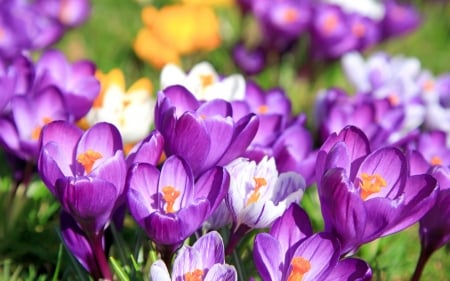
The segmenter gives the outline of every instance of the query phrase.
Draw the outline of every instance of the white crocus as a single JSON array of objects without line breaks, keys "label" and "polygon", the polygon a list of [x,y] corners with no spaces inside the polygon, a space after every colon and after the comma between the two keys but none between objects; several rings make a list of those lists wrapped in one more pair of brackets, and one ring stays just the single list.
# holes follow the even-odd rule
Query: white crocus
[{"label": "white crocus", "polygon": [[152,94],[152,85],[149,79],[143,78],[137,81],[126,91],[125,88],[125,82],[123,74],[120,70],[115,69],[107,74],[102,74],[98,73],[97,76],[101,83],[102,89],[98,99],[86,117],[86,120],[89,127],[99,122],[107,122],[115,125],[121,134],[124,144],[131,146],[143,139],[149,134],[154,120],[154,112],[155,100]]},{"label": "white crocus", "polygon": [[182,85],[188,89],[197,99],[209,101],[215,99],[223,99],[229,101],[240,100],[244,100],[245,96],[245,80],[243,76],[239,74],[234,74],[224,78],[221,78],[210,63],[206,62],[201,62],[194,66],[189,73],[185,73],[181,68],[174,64],[167,64],[162,70],[160,78],[160,83],[162,89],[172,85]]},{"label": "white crocus", "polygon": [[305,188],[305,183],[303,177],[296,173],[292,172],[284,173],[279,175],[276,166],[274,159],[266,156],[258,163],[240,157],[225,167],[230,175],[230,188],[226,198],[226,202],[231,214],[235,228],[241,225],[246,225],[252,228],[263,228],[270,227],[275,219],[282,215],[288,206],[292,203],[299,202],[303,195]]}]

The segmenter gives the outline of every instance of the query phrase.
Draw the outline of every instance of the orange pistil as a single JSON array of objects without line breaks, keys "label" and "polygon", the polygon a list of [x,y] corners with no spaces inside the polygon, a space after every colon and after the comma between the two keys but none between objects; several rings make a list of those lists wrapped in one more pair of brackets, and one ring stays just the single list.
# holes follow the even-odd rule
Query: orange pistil
[{"label": "orange pistil", "polygon": [[260,191],[259,193],[260,188],[267,185],[267,182],[265,178],[260,178],[254,177],[255,182],[255,186],[253,191],[249,198],[248,199],[246,204],[249,205],[253,203],[257,202],[260,196]]},{"label": "orange pistil", "polygon": [[88,149],[85,153],[79,154],[76,159],[84,168],[87,174],[91,172],[94,165],[97,160],[102,158],[103,157],[101,153]]},{"label": "orange pistil", "polygon": [[284,12],[283,16],[283,20],[288,23],[292,23],[296,21],[299,17],[299,12],[296,10],[292,8],[287,8]]},{"label": "orange pistil", "polygon": [[166,207],[165,212],[168,213],[175,213],[174,206],[176,200],[180,195],[180,191],[171,186],[167,186],[163,188],[162,187],[163,199],[164,199],[166,203]]},{"label": "orange pistil", "polygon": [[385,179],[381,176],[377,174],[373,175],[365,174],[367,173],[362,173],[361,176],[360,189],[361,187],[361,196],[363,200],[366,200],[366,198],[375,193],[379,192],[382,188],[387,186]]},{"label": "orange pistil", "polygon": [[213,75],[209,74],[205,74],[207,75],[201,75],[199,76],[201,81],[202,87],[203,88],[205,88],[213,84],[214,83],[214,79]]},{"label": "orange pistil", "polygon": [[434,81],[430,80],[426,80],[422,86],[423,90],[427,93],[432,92],[434,90],[435,86],[435,85]]},{"label": "orange pistil", "polygon": [[430,159],[432,160],[430,161],[433,166],[435,166],[442,165],[443,161],[442,160],[439,156],[434,156]]},{"label": "orange pistil", "polygon": [[392,106],[395,106],[399,104],[400,103],[400,99],[399,99],[398,95],[397,95],[393,93],[394,94],[390,94],[387,98],[388,98],[388,100]]},{"label": "orange pistil", "polygon": [[184,275],[184,280],[187,281],[201,281],[203,280],[202,275],[203,277],[203,270],[197,269],[195,271],[189,272]]},{"label": "orange pistil", "polygon": [[[31,139],[34,140],[38,140],[40,136],[41,131],[43,126],[38,126],[34,128],[31,134]],[[51,118],[45,117],[42,119],[42,123],[45,125],[53,121]]]},{"label": "orange pistil", "polygon": [[306,259],[302,257],[294,257],[291,262],[292,270],[288,278],[288,281],[301,281],[306,273],[311,269],[311,265],[309,261]]}]

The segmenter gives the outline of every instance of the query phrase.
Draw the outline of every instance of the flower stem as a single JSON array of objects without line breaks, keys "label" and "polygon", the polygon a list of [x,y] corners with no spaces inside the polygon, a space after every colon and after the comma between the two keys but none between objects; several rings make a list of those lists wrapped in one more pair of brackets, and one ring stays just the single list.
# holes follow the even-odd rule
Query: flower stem
[{"label": "flower stem", "polygon": [[429,251],[425,250],[422,248],[416,267],[413,276],[411,277],[411,281],[419,281],[424,269],[427,262],[431,256],[432,252],[433,251]]},{"label": "flower stem", "polygon": [[[225,255],[229,256],[230,255],[231,255],[239,242],[242,238],[250,229],[251,228],[246,225],[240,225],[231,235],[226,247],[225,251]],[[234,229],[234,228],[235,227],[231,228]]]},{"label": "flower stem", "polygon": [[102,244],[102,234],[98,234],[93,237],[92,242],[92,247],[95,258],[97,264],[103,279],[109,280],[113,280],[113,276],[110,269],[104,250]]}]

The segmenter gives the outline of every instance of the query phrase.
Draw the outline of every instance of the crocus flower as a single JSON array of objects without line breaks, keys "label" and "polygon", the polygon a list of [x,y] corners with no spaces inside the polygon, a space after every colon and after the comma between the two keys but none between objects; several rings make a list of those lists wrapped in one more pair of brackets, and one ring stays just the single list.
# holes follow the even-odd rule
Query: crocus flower
[{"label": "crocus flower", "polygon": [[146,78],[142,78],[138,80],[127,90],[125,88],[125,78],[123,72],[119,69],[113,69],[107,74],[97,71],[96,76],[101,84],[101,89],[99,94],[93,104],[93,106],[84,119],[89,127],[98,122],[107,122],[116,126],[121,134],[126,151],[129,151],[133,145],[142,140],[148,135],[153,125],[155,99],[152,95],[152,84],[150,80]]},{"label": "crocus flower", "polygon": [[158,260],[152,264],[150,271],[151,280],[171,281],[180,280],[194,280],[217,281],[227,280],[228,281],[237,281],[237,273],[234,267],[225,263],[224,247],[222,239],[218,232],[212,231],[202,236],[191,246],[183,246],[178,253],[173,263],[171,278],[166,264],[162,260]]},{"label": "crocus flower", "polygon": [[161,82],[161,88],[163,89],[169,86],[176,85],[181,85],[185,87],[199,100],[206,100],[221,99],[229,101],[238,100],[243,100],[245,95],[245,81],[241,74],[236,74],[223,78],[221,78],[212,65],[208,62],[200,62],[193,67],[187,74],[175,64],[168,64],[162,69],[160,78]]},{"label": "crocus flower", "polygon": [[87,114],[99,92],[100,88],[100,83],[95,77],[96,66],[90,61],[84,60],[80,60],[72,64],[67,59],[64,54],[56,50],[50,50],[43,53],[36,64],[36,76],[39,77],[36,87],[43,88],[52,85],[58,87],[63,94],[67,109],[70,114],[70,120],[75,121],[79,120]]},{"label": "crocus flower", "polygon": [[412,5],[404,4],[400,4],[393,0],[385,1],[385,15],[381,23],[382,27],[383,37],[388,38],[395,36],[402,35],[412,31],[418,27],[421,22],[421,18],[418,12]]},{"label": "crocus flower", "polygon": [[126,172],[126,165],[122,149],[120,134],[115,127],[107,123],[98,123],[85,132],[74,125],[64,121],[54,121],[43,128],[41,138],[41,148],[38,163],[38,171],[44,183],[60,202],[65,211],[72,215],[88,235],[94,235],[101,233],[110,220],[113,213],[125,200],[124,195]]},{"label": "crocus flower", "polygon": [[250,229],[270,227],[275,219],[282,215],[285,210],[292,203],[299,202],[305,189],[305,183],[303,178],[299,175],[293,172],[285,173],[279,175],[273,158],[265,157],[258,163],[240,157],[225,167],[231,176],[229,192],[225,200],[233,221],[231,238],[227,246],[227,254],[230,254],[236,244],[242,236]]},{"label": "crocus flower", "polygon": [[245,74],[250,75],[254,75],[260,73],[264,68],[266,64],[266,57],[265,50],[260,46],[253,48],[247,48],[243,42],[239,42],[232,48],[232,57],[234,62]]},{"label": "crocus flower", "polygon": [[431,208],[427,214],[420,220],[419,229],[421,244],[421,250],[420,255],[415,272],[411,280],[415,281],[419,280],[426,263],[434,252],[445,245],[450,241],[450,170],[448,165],[442,166],[434,166],[429,173],[436,178],[440,187],[435,205]]},{"label": "crocus flower", "polygon": [[165,142],[165,152],[167,156],[178,155],[186,160],[192,169],[196,177],[208,169],[217,165],[225,165],[240,156],[245,151],[258,130],[258,118],[253,114],[248,114],[236,121],[232,117],[232,108],[230,103],[218,99],[203,103],[199,102],[187,89],[181,86],[170,86],[159,92],[155,112],[155,127],[163,135]]},{"label": "crocus flower", "polygon": [[362,131],[355,127],[349,127],[345,128],[337,134],[332,134],[322,146],[318,154],[316,174],[322,213],[325,221],[325,230],[337,236],[340,240],[343,254],[357,249],[362,244],[399,231],[417,222],[434,204],[437,192],[437,182],[433,177],[427,174],[418,174],[410,175],[408,163],[404,154],[398,148],[387,146],[371,152],[368,140]]},{"label": "crocus flower", "polygon": [[300,280],[304,281],[309,280],[370,280],[372,275],[371,270],[367,263],[362,260],[354,258],[347,258],[340,260],[340,253],[339,241],[334,237],[328,233],[321,233],[313,234],[311,225],[307,214],[296,204],[292,204],[285,212],[282,216],[275,221],[269,233],[258,233],[255,239],[253,254],[256,267],[263,281],[277,280],[284,281]]},{"label": "crocus flower", "polygon": [[132,164],[139,163],[147,163],[154,166],[157,166],[163,156],[164,143],[164,139],[160,132],[153,130],[148,136],[134,146],[129,152],[126,159],[128,167],[131,167]]},{"label": "crocus flower", "polygon": [[160,172],[156,167],[146,163],[137,163],[130,169],[127,183],[128,189],[128,206],[133,217],[146,232],[149,238],[155,242],[160,248],[169,247],[172,252],[188,237],[195,232],[217,207],[226,194],[229,184],[229,175],[222,167],[214,167],[204,173],[196,180],[190,167],[183,159],[176,156],[171,156],[164,163]]},{"label": "crocus flower", "polygon": [[[145,26],[137,34],[133,47],[138,57],[158,68],[162,68],[167,63],[180,63],[180,56],[199,51],[209,51],[214,49],[219,46],[221,40],[219,32],[219,20],[211,7],[194,5],[177,4],[175,5],[167,5],[158,10],[151,6],[145,7],[142,11],[141,16]],[[177,27],[183,26],[182,30]]]}]

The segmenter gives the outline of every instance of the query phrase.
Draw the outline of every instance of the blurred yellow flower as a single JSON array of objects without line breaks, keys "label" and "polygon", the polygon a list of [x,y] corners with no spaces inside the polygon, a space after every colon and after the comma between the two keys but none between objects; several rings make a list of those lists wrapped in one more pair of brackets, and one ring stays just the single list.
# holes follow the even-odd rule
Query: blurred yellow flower
[{"label": "blurred yellow flower", "polygon": [[123,72],[119,69],[113,69],[108,73],[104,73],[97,71],[96,76],[101,84],[101,90],[90,111],[83,120],[83,126],[89,127],[99,122],[108,122],[116,126],[121,134],[125,147],[125,151],[129,150],[134,144],[146,137],[149,133],[153,124],[155,99],[152,95],[153,90],[153,86],[150,80],[146,78],[138,79],[127,91],[125,87],[125,78]]},{"label": "blurred yellow flower", "polygon": [[159,10],[151,6],[145,7],[142,11],[141,16],[145,26],[138,33],[134,42],[134,49],[138,57],[150,63],[157,68],[161,68],[168,63],[180,64],[180,55],[185,55],[193,53],[197,51],[209,51],[219,46],[221,42],[219,20],[212,8],[205,6],[177,4],[163,7]]}]

